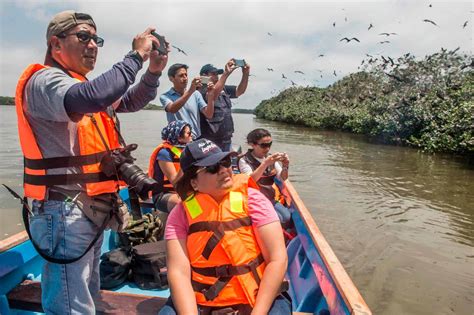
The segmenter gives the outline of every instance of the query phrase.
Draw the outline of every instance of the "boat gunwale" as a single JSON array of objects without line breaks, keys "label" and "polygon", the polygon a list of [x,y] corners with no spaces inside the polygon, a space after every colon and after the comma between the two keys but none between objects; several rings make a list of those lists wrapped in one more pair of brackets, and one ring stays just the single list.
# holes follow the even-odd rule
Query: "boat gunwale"
[{"label": "boat gunwale", "polygon": [[351,313],[355,315],[371,315],[372,313],[362,296],[328,243],[308,210],[302,200],[289,180],[286,180],[284,183],[292,199],[294,206],[299,213],[307,229],[310,236],[320,255],[338,290]]},{"label": "boat gunwale", "polygon": [[26,230],[24,230],[2,240],[0,240],[0,253],[1,253],[5,252],[14,247],[28,240],[29,238],[27,233]]}]

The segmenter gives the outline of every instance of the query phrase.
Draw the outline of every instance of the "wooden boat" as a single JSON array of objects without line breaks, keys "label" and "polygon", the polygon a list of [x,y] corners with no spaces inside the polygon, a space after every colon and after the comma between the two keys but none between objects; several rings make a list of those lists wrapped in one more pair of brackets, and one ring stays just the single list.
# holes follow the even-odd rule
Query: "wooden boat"
[{"label": "wooden boat", "polygon": [[[342,314],[369,315],[371,311],[320,231],[312,217],[290,182],[286,180],[285,187],[286,191],[291,199],[292,217],[296,230],[296,235],[288,244],[287,248],[289,260],[286,277],[289,283],[289,295],[291,296],[294,314],[302,313],[338,315]],[[42,311],[41,302],[41,291],[40,284],[42,260],[34,249],[25,231],[23,231],[0,242],[0,314],[4,315],[13,314],[33,314]],[[97,304],[97,312],[111,314],[157,314],[169,295],[169,290],[142,290],[132,284],[128,283],[113,291],[102,290],[102,301]],[[113,246],[113,241],[104,241],[102,248],[103,252],[109,251]],[[112,239],[111,232],[107,230],[104,240]]]}]

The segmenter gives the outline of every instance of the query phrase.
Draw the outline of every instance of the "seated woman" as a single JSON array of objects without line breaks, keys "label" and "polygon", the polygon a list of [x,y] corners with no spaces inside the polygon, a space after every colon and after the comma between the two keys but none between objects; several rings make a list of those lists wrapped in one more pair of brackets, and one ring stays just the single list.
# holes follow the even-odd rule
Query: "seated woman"
[{"label": "seated woman", "polygon": [[284,182],[288,177],[289,159],[287,153],[276,153],[270,154],[270,150],[272,143],[272,137],[268,130],[262,128],[258,128],[247,134],[247,141],[250,148],[239,160],[239,169],[241,173],[250,175],[258,184],[262,193],[271,201],[279,217],[283,227],[287,228],[290,222],[291,216],[290,210],[284,206],[284,199],[278,187],[275,183],[275,176]]},{"label": "seated woman", "polygon": [[156,209],[166,212],[169,212],[180,200],[174,188],[176,181],[181,175],[179,161],[180,156],[183,149],[186,144],[192,141],[191,128],[189,124],[181,120],[175,120],[162,129],[161,137],[165,141],[156,147],[151,156],[149,164],[148,175],[156,180],[159,185],[159,189],[153,193],[153,200]]},{"label": "seated woman", "polygon": [[291,314],[291,304],[280,292],[287,265],[287,254],[278,218],[269,201],[256,189],[252,188],[256,184],[246,174],[233,175],[231,168],[231,158],[234,152],[224,152],[208,139],[200,139],[187,145],[181,156],[180,162],[183,175],[177,182],[176,189],[182,200],[171,212],[168,218],[166,229],[168,281],[171,289],[171,297],[158,314],[237,314],[251,314]]}]

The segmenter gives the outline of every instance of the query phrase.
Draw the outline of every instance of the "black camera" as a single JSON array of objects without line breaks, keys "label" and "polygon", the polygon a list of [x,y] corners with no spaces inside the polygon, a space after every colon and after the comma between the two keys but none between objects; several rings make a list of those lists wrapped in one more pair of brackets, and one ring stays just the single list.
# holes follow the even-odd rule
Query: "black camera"
[{"label": "black camera", "polygon": [[131,151],[133,151],[139,146],[136,144],[130,144],[123,148],[113,150],[102,158],[100,164],[100,170],[108,176],[112,176],[116,175],[128,185],[133,188],[140,198],[144,200],[148,199],[148,193],[158,188],[158,183],[142,171],[138,166],[134,164],[135,159],[131,155]]},{"label": "black camera", "polygon": [[164,37],[160,35],[154,31],[152,31],[151,34],[152,35],[158,39],[159,43],[159,47],[157,47],[154,43],[153,45],[153,49],[158,51],[160,55],[166,55],[168,54],[167,47],[168,49],[168,45]]}]

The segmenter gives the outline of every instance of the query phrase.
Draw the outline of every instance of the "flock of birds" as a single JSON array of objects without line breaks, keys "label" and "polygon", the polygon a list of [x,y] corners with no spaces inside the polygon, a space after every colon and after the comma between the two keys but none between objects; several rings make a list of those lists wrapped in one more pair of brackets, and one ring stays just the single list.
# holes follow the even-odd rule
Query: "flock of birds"
[{"label": "flock of birds", "polygon": [[[398,34],[394,32],[382,32],[377,35],[382,36],[386,38],[377,42],[379,45],[389,44],[390,42],[389,38],[392,36],[398,36]],[[339,42],[344,42],[347,44],[354,42],[360,43],[361,41],[359,38],[346,36],[339,39]],[[394,66],[395,64],[394,60],[390,57],[381,56],[383,63],[384,70],[388,66]],[[363,63],[370,64],[375,62],[379,59],[369,54],[365,54],[369,59],[364,59],[359,67],[365,64]],[[286,80],[290,82],[293,87],[299,85],[291,79],[284,73],[281,74],[281,79]],[[431,24],[436,27],[440,27],[436,22],[430,19],[423,19],[422,22]],[[189,56],[184,50],[176,46],[172,45],[172,47],[178,51],[186,56]],[[374,27],[374,23],[369,23],[366,31],[370,31]],[[467,19],[461,26],[464,30],[470,22]],[[305,75],[304,71],[298,70],[292,71],[296,74]],[[272,72],[276,71],[272,68],[268,67],[265,69],[269,72]],[[273,33],[267,32],[267,36],[273,37]],[[319,54],[317,58],[325,57],[325,54]],[[320,72],[320,78],[323,78],[322,70],[316,70]],[[336,20],[331,24],[335,29],[336,25]],[[332,73],[337,78],[337,73],[335,69]],[[347,22],[347,16],[343,19]],[[430,9],[433,4],[429,4]],[[256,77],[255,75],[251,74],[250,76]],[[411,55],[409,53],[404,56]],[[455,50],[456,52],[459,48]],[[275,91],[274,89],[272,95]]]}]

